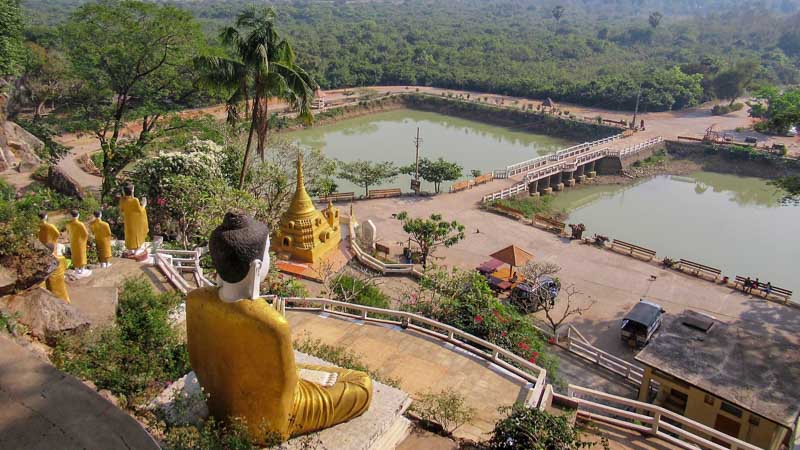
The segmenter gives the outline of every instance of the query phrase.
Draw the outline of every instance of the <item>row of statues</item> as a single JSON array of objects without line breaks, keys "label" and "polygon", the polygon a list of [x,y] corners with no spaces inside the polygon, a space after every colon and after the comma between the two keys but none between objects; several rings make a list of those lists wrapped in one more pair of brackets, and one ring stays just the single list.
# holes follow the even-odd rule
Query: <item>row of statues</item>
[{"label": "row of statues", "polygon": [[[109,225],[104,219],[101,211],[94,212],[94,218],[89,224],[89,229],[80,219],[80,213],[75,209],[69,212],[71,218],[66,225],[73,268],[71,275],[76,278],[84,278],[91,275],[92,271],[88,269],[87,247],[90,229],[95,241],[98,260],[100,268],[107,268],[111,266],[113,236]],[[147,254],[145,244],[148,231],[148,224],[146,208],[147,203],[145,197],[140,201],[133,196],[134,188],[132,184],[126,184],[123,188],[123,195],[120,200],[119,207],[124,223],[125,243],[126,251],[123,256],[139,259]],[[57,268],[46,281],[45,285],[52,293],[66,302],[70,302],[66,286],[67,262],[60,250],[58,243],[61,233],[57,227],[48,221],[47,212],[41,212],[38,234],[39,241],[50,249],[58,261]]]}]

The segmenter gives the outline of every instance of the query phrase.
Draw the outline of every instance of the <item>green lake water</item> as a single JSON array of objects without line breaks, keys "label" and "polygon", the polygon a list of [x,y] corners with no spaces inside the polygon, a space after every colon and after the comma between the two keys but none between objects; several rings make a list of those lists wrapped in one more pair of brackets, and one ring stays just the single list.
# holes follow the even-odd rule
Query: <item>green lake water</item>
[{"label": "green lake water", "polygon": [[[344,161],[362,160],[391,161],[401,166],[413,163],[415,158],[414,138],[418,127],[423,141],[420,148],[420,157],[435,159],[440,157],[460,164],[464,170],[464,179],[468,178],[472,168],[486,172],[574,145],[574,141],[535,134],[434,113],[403,109],[348,119],[333,124],[282,134],[283,138],[292,141],[304,147],[320,149],[329,157]],[[410,177],[401,175],[391,182],[373,188],[400,188],[404,191],[410,191]],[[343,180],[337,180],[339,192],[354,192],[362,195],[364,190]],[[422,189],[433,192],[433,184],[422,182]],[[442,191],[446,192],[450,184],[442,184]]]},{"label": "green lake water", "polygon": [[684,258],[721,269],[728,276],[740,275],[758,277],[764,282],[770,281],[774,284],[800,293],[800,281],[797,264],[800,257],[800,240],[794,232],[800,222],[800,207],[779,205],[781,193],[761,179],[698,171],[688,176],[658,176],[629,186],[587,186],[558,193],[553,202],[555,208],[569,210],[569,223],[585,223],[589,236],[595,233],[617,238],[655,250],[659,256],[667,256],[675,259]]}]

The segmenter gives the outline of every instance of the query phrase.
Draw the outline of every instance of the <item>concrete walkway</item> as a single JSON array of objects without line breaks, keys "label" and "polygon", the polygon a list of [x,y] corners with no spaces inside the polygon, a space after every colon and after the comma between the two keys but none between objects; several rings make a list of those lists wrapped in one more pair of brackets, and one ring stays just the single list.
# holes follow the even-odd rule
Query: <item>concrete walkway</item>
[{"label": "concrete walkway", "polygon": [[0,336],[0,449],[96,449],[100,450],[123,449],[159,449],[158,445],[138,422],[75,378],[62,372],[4,336]]},{"label": "concrete walkway", "polygon": [[464,396],[468,404],[476,409],[476,415],[470,424],[465,425],[456,431],[456,437],[478,440],[485,438],[501,415],[497,411],[498,407],[511,405],[518,401],[524,401],[529,388],[527,382],[483,360],[445,343],[420,333],[403,330],[399,327],[371,324],[309,312],[288,311],[287,316],[291,325],[294,338],[299,340],[305,335],[331,345],[343,346],[361,355],[365,364],[383,375],[399,380],[401,389],[413,395],[427,391],[438,392],[447,388],[453,388]]}]

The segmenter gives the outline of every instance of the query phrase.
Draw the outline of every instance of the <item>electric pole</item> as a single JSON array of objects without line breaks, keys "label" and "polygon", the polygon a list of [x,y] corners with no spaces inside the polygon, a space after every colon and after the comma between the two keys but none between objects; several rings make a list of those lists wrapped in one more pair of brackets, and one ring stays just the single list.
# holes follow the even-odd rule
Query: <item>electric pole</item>
[{"label": "electric pole", "polygon": [[640,83],[636,99],[635,109],[633,119],[633,124],[632,128],[636,129],[636,124],[641,94],[641,85]]},{"label": "electric pole", "polygon": [[423,140],[420,136],[420,131],[418,126],[416,136],[413,140],[416,149],[415,166],[415,175],[414,180],[411,181],[411,187],[413,191],[418,195],[421,187],[419,179],[419,151],[420,145]]}]

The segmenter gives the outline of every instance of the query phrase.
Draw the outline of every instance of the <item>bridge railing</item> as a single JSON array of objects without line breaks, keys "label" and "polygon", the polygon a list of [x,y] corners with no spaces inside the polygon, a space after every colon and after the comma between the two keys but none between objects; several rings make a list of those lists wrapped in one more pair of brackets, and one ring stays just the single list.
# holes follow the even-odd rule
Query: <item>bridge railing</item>
[{"label": "bridge railing", "polygon": [[510,187],[494,193],[485,195],[482,200],[484,202],[488,202],[507,198],[512,197],[527,190],[527,184],[524,182],[522,182]]},{"label": "bridge railing", "polygon": [[552,154],[541,156],[507,166],[506,169],[508,176],[511,176],[532,170],[555,161],[559,161],[590,151],[595,147],[607,144],[622,138],[622,133],[595,141],[581,143],[558,151]]},{"label": "bridge railing", "polygon": [[615,156],[622,157],[626,156],[630,154],[637,153],[642,150],[649,147],[656,145],[663,142],[663,137],[659,136],[624,149],[616,151],[609,153]]}]

